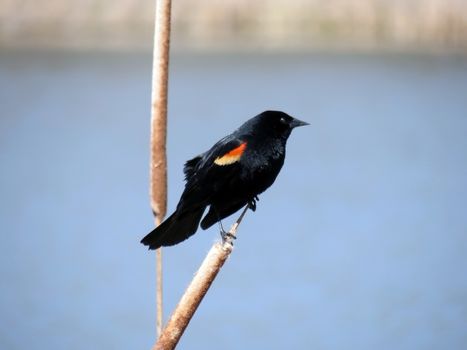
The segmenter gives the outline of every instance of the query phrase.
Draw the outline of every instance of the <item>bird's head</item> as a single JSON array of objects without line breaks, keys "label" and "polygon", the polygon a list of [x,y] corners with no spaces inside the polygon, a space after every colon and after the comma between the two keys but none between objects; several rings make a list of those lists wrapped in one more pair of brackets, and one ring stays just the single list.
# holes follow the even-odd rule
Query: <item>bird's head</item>
[{"label": "bird's head", "polygon": [[257,128],[262,131],[272,136],[279,137],[287,139],[294,128],[302,126],[309,125],[309,123],[299,120],[283,112],[279,111],[273,111],[269,110],[262,113],[255,117],[257,124]]}]

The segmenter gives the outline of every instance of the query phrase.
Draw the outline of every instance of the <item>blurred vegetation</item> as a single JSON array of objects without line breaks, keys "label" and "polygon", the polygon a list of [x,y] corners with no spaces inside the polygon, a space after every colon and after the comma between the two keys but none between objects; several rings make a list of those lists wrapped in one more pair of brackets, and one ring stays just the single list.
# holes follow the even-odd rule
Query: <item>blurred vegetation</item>
[{"label": "blurred vegetation", "polygon": [[[173,0],[173,43],[176,49],[215,50],[232,50],[245,49],[302,50],[320,48],[430,50],[451,50],[467,52],[467,1],[460,0],[223,0]],[[150,48],[152,44],[154,1],[130,0],[82,0],[78,1],[58,0],[0,0],[0,46],[90,48],[120,48],[125,49]]]}]

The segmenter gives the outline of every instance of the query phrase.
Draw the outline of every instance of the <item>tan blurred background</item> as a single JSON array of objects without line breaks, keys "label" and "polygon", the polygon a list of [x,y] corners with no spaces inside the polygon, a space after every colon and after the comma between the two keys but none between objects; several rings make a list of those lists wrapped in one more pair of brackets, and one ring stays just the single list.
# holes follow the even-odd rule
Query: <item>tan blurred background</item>
[{"label": "tan blurred background", "polygon": [[[374,49],[460,51],[467,51],[467,2],[460,0],[260,0],[253,1],[238,0],[174,0],[173,5],[173,43],[175,49],[218,50],[235,50],[261,48],[276,50],[341,49]],[[84,0],[78,1],[56,0],[41,1],[35,0],[0,0],[0,47],[44,47],[120,49],[150,48],[152,43],[154,1],[132,0]]]}]

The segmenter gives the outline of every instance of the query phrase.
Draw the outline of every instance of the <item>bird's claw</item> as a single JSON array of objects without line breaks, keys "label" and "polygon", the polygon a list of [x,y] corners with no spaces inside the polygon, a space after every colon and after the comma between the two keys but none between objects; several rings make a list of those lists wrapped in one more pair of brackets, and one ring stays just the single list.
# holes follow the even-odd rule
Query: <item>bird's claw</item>
[{"label": "bird's claw", "polygon": [[228,231],[221,230],[220,235],[221,233],[222,240],[223,242],[230,241],[231,244],[233,244],[233,242],[231,242],[237,238],[236,235]]},{"label": "bird's claw", "polygon": [[260,200],[259,199],[258,196],[254,196],[248,203],[248,208],[254,212],[256,211],[256,202]]},{"label": "bird's claw", "polygon": [[237,239],[236,235],[231,233],[232,232],[226,232],[224,236],[224,237],[232,239],[235,239],[233,240]]}]

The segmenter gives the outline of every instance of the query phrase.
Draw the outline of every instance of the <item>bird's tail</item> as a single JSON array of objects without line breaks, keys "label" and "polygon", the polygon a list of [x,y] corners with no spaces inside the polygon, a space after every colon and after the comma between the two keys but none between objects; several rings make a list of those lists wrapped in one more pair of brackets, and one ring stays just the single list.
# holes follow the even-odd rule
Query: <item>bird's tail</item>
[{"label": "bird's tail", "polygon": [[148,234],[141,240],[141,243],[149,247],[149,249],[157,249],[162,246],[171,246],[179,243],[187,239],[195,233],[205,209],[205,206],[196,210],[180,214],[176,211],[161,224]]}]

